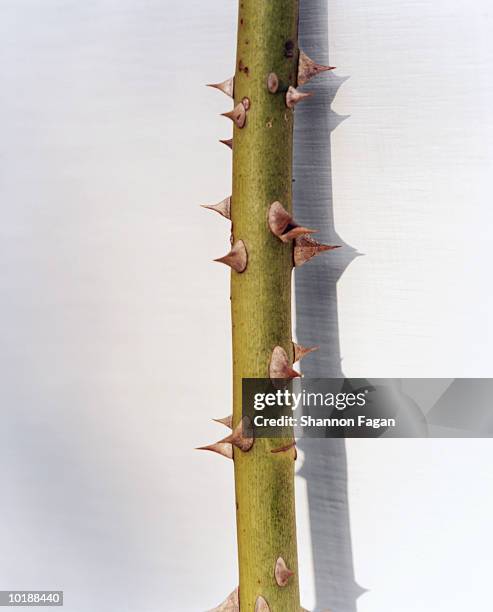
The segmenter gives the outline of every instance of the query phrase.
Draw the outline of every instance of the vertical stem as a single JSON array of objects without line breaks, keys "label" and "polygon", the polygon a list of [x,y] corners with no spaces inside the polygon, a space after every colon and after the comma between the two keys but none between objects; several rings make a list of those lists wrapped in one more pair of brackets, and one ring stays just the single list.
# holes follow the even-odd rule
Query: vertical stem
[{"label": "vertical stem", "polygon": [[[246,97],[250,102],[245,127],[234,127],[233,163],[232,226],[234,241],[243,240],[248,254],[248,265],[243,273],[232,271],[231,288],[233,343],[233,417],[235,426],[241,421],[242,379],[248,377],[268,378],[271,351],[276,346],[282,346],[291,358],[291,280],[293,260],[293,244],[282,242],[270,232],[267,222],[268,209],[274,201],[280,201],[289,212],[292,207],[292,159],[293,113],[284,103],[288,85],[296,86],[298,55],[297,29],[298,15],[298,0],[240,0],[234,97],[236,105]],[[271,453],[272,449],[282,446],[285,440],[257,439],[249,453],[234,448],[234,457],[240,586],[240,608],[242,612],[253,612],[258,595],[266,599],[271,612],[300,612],[297,561],[294,490],[294,451]],[[281,555],[295,575],[281,588],[273,577],[276,561]],[[267,89],[267,78],[272,71],[279,77],[279,90],[274,94]]]}]

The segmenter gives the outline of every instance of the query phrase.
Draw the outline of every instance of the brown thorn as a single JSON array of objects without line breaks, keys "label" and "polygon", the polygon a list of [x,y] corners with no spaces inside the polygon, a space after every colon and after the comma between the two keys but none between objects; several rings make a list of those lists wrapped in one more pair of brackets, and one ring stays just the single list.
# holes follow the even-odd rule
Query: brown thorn
[{"label": "brown thorn", "polygon": [[233,139],[231,138],[232,139],[227,139],[219,140],[219,142],[224,144],[231,149],[233,149]]},{"label": "brown thorn", "polygon": [[232,416],[234,415],[229,415],[223,418],[213,419],[213,421],[221,424],[229,428],[230,429],[232,429]]},{"label": "brown thorn", "polygon": [[294,342],[293,341],[294,357],[293,361],[295,362],[299,361],[303,358],[308,354],[312,352],[316,351],[320,348],[318,346],[310,347],[305,347]]},{"label": "brown thorn", "polygon": [[311,92],[301,92],[294,88],[295,87],[290,86],[286,94],[286,106],[291,109],[295,107],[296,104],[305,99],[312,96],[314,94]]},{"label": "brown thorn", "polygon": [[313,77],[322,72],[332,70],[336,67],[321,65],[316,63],[300,49],[299,61],[298,66],[298,77],[297,81],[298,85],[302,85],[309,81]]},{"label": "brown thorn", "polygon": [[296,441],[294,441],[289,444],[284,446],[273,449],[269,452],[274,453],[278,453],[285,452],[291,449],[292,448],[296,447]]},{"label": "brown thorn", "polygon": [[237,587],[221,604],[208,612],[240,612],[239,603],[239,588]]},{"label": "brown thorn", "polygon": [[255,611],[253,612],[270,612],[270,608],[267,602],[262,596],[258,596],[256,600],[255,607]]},{"label": "brown thorn", "polygon": [[271,204],[268,214],[268,221],[269,227],[272,233],[284,242],[288,242],[301,235],[317,232],[315,230],[299,226],[280,202],[276,201]]},{"label": "brown thorn", "polygon": [[213,205],[200,205],[204,208],[215,211],[227,219],[231,219],[231,195],[217,204]]},{"label": "brown thorn", "polygon": [[239,240],[234,243],[232,248],[229,253],[222,257],[214,260],[214,261],[222,263],[229,266],[233,269],[239,273],[243,273],[247,266],[248,257],[246,249],[243,240]]},{"label": "brown thorn", "polygon": [[283,558],[279,557],[276,562],[275,569],[274,573],[277,584],[281,587],[287,586],[289,580],[295,573],[289,569],[286,564]]},{"label": "brown thorn", "polygon": [[292,220],[291,216],[285,209],[280,202],[276,201],[271,204],[268,213],[268,221],[269,227],[272,233],[278,237],[280,237],[286,228]]},{"label": "brown thorn", "polygon": [[226,113],[222,113],[222,115],[232,120],[239,129],[243,128],[245,124],[246,120],[246,109],[243,103],[241,102],[237,104],[233,110]]},{"label": "brown thorn", "polygon": [[272,352],[269,368],[269,375],[271,379],[288,379],[302,376],[301,375],[291,367],[286,351],[280,346],[276,346]]},{"label": "brown thorn", "polygon": [[267,80],[267,87],[269,92],[273,94],[274,94],[278,91],[279,85],[279,80],[276,74],[277,73],[272,72],[268,75]]},{"label": "brown thorn", "polygon": [[316,233],[319,230],[315,230],[301,226],[296,226],[291,229],[279,237],[284,242],[288,242],[302,235]]},{"label": "brown thorn", "polygon": [[[230,443],[238,448],[244,452],[248,452],[252,447],[254,443],[254,439],[251,434],[251,423],[249,417],[243,417],[232,433],[221,441],[222,442]],[[244,429],[250,430],[247,434],[244,433]]]},{"label": "brown thorn", "polygon": [[298,267],[302,265],[312,258],[324,251],[332,250],[340,247],[337,245],[325,245],[319,243],[308,236],[301,236],[295,239],[294,254],[294,265]]},{"label": "brown thorn", "polygon": [[232,444],[222,441],[220,441],[213,444],[201,447],[197,447],[196,451],[197,450],[205,450],[214,452],[219,454],[229,459],[233,459],[233,453]]},{"label": "brown thorn", "polygon": [[234,93],[234,76],[220,83],[212,84],[207,84],[208,87],[216,88],[224,93],[228,96],[232,98]]}]

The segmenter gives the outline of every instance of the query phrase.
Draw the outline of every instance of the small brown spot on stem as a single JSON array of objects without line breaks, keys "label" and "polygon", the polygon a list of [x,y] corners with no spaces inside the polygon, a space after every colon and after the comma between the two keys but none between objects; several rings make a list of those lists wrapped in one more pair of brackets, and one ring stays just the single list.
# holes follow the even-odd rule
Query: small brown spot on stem
[{"label": "small brown spot on stem", "polygon": [[249,72],[249,67],[244,64],[242,59],[240,59],[238,65],[238,67],[239,71],[244,72],[244,74],[248,76]]},{"label": "small brown spot on stem", "polygon": [[291,40],[286,41],[286,42],[284,46],[284,56],[287,58],[292,58],[294,55],[294,50],[295,46],[293,41]]},{"label": "small brown spot on stem", "polygon": [[273,94],[274,94],[278,91],[279,85],[279,80],[276,74],[277,73],[272,72],[268,75],[267,80],[267,87],[269,92]]}]

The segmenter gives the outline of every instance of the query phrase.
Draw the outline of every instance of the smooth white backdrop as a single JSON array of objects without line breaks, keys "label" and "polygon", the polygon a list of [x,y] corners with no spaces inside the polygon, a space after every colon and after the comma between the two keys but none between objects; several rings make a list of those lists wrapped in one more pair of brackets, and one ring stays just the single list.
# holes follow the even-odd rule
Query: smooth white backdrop
[{"label": "smooth white backdrop", "polygon": [[[66,612],[199,612],[214,606],[235,586],[236,572],[232,471],[226,461],[191,450],[223,434],[209,419],[229,413],[231,368],[227,271],[210,261],[228,249],[228,229],[223,220],[198,208],[198,204],[218,201],[230,193],[230,152],[216,141],[229,136],[232,129],[220,115],[230,102],[202,84],[228,77],[234,66],[236,4],[217,0],[208,3],[153,0],[4,0],[0,7],[1,89],[0,262],[0,402],[3,442],[0,447],[1,507],[0,589],[64,589]],[[340,340],[345,374],[352,376],[491,376],[493,294],[490,285],[493,65],[490,3],[459,0],[424,2],[333,0],[329,6],[330,60],[347,79],[335,96],[334,111],[349,116],[332,134],[333,203],[337,230],[346,242],[365,255],[352,261],[338,286]],[[350,517],[356,580],[370,591],[359,599],[359,612],[453,612],[487,608],[490,598],[493,446],[489,440],[349,441],[348,448]],[[298,500],[303,600],[306,608],[314,604],[309,530],[304,481],[300,479]]]}]

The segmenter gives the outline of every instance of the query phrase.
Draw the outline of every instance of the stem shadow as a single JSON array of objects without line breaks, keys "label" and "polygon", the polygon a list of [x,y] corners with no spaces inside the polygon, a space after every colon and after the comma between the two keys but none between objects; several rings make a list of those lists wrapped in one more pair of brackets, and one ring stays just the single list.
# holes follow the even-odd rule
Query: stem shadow
[{"label": "stem shadow", "polygon": [[[296,107],[293,177],[294,216],[299,224],[320,230],[314,237],[321,242],[341,245],[342,248],[316,258],[295,272],[295,299],[297,340],[305,346],[318,345],[320,349],[305,359],[302,365],[305,377],[342,377],[337,308],[337,282],[346,268],[356,255],[355,249],[344,244],[334,228],[331,159],[331,133],[344,118],[331,111],[331,104],[339,88],[346,79],[329,72],[314,78],[303,90],[315,92],[313,97]],[[341,439],[314,439],[305,438],[299,441],[299,448],[304,452],[304,462],[299,475],[306,479],[307,486],[316,601],[316,610],[330,609],[334,612],[357,612],[357,598],[365,591],[355,584],[347,491],[347,466],[345,441]],[[328,13],[327,0],[300,0],[299,44],[307,54],[319,63],[328,64]]]}]

